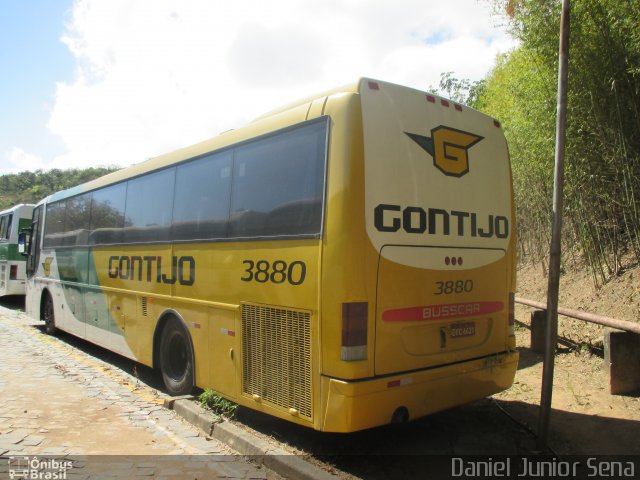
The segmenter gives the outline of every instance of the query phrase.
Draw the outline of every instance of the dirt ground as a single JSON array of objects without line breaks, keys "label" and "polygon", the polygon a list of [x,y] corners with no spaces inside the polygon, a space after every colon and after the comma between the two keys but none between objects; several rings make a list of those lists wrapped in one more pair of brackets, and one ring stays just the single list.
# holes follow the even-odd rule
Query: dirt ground
[{"label": "dirt ground", "polygon": [[[609,395],[607,371],[604,361],[603,338],[607,328],[560,316],[558,330],[561,340],[556,357],[550,433],[550,446],[559,454],[640,454],[640,443],[637,438],[640,431],[640,392],[626,395]],[[640,321],[640,270],[637,265],[629,267],[602,287],[596,287],[588,271],[565,272],[561,278],[559,306],[631,321]],[[503,402],[514,416],[537,430],[537,419],[525,405],[539,404],[542,373],[542,355],[531,352],[529,323],[531,308],[519,305],[516,310],[517,343],[521,354],[520,365],[513,387],[507,391],[493,397]],[[517,296],[546,303],[547,279],[540,264],[521,267],[518,272]]]}]

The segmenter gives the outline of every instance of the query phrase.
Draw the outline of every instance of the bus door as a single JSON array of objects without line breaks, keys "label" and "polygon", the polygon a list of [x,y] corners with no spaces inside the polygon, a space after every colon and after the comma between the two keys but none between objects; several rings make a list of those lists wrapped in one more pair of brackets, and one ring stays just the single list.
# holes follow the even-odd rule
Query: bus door
[{"label": "bus door", "polygon": [[37,270],[40,257],[41,246],[42,218],[43,205],[39,205],[33,210],[31,228],[31,232],[29,244],[29,250],[27,260],[27,265],[26,269],[27,273],[27,278],[33,277]]}]

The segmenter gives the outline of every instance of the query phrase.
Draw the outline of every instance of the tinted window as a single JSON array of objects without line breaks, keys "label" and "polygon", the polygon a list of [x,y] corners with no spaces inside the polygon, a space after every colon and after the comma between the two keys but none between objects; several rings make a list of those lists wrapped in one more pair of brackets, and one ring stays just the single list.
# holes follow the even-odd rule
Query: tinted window
[{"label": "tinted window", "polygon": [[124,224],[124,217],[126,194],[126,183],[115,185],[93,192],[92,199],[89,244],[101,244],[118,243],[122,241],[122,231]]},{"label": "tinted window", "polygon": [[11,230],[12,214],[8,214],[0,217],[0,239],[9,239]]},{"label": "tinted window", "polygon": [[88,236],[90,225],[91,199],[91,194],[85,194],[65,200],[65,211],[64,232],[60,240],[60,245],[86,245],[88,241]]},{"label": "tinted window", "polygon": [[170,237],[170,229],[172,217],[173,194],[175,178],[175,167],[133,179],[128,182],[125,219],[124,242],[167,241]]},{"label": "tinted window", "polygon": [[64,223],[66,204],[64,201],[57,202],[47,205],[45,221],[45,230],[44,247],[54,247],[62,245],[63,236],[65,230]]},{"label": "tinted window", "polygon": [[219,238],[226,237],[231,185],[231,172],[232,152],[224,152],[219,154],[212,154],[200,159],[183,164],[177,167],[173,216],[173,230],[172,237],[177,240]]},{"label": "tinted window", "polygon": [[91,193],[78,196],[47,205],[47,214],[46,218],[44,246],[47,247],[86,245],[88,240],[90,223]]},{"label": "tinted window", "polygon": [[238,147],[235,151],[230,224],[230,236],[238,237],[313,234],[319,233],[321,229],[321,219],[326,141],[326,120],[310,124]]}]

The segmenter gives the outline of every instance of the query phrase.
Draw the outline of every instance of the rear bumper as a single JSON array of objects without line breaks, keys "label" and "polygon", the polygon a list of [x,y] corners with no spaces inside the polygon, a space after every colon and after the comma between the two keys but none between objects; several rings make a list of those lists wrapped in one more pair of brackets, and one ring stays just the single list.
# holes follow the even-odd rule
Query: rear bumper
[{"label": "rear bumper", "polygon": [[476,400],[507,389],[512,385],[517,367],[519,356],[517,352],[509,352],[447,366],[370,380],[360,381],[345,381],[327,377],[322,377],[322,390],[327,399],[321,430],[333,432],[349,432],[361,430],[391,423],[392,416],[396,410],[403,407],[407,409],[410,420]]}]

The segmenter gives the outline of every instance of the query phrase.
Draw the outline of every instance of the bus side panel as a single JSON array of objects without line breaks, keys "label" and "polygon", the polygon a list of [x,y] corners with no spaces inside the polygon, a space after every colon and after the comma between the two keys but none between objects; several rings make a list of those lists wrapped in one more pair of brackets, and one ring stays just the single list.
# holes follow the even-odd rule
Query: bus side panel
[{"label": "bus side panel", "polygon": [[[364,167],[360,96],[352,94],[329,97],[325,112],[331,116],[332,122],[327,189],[327,202],[323,243],[322,274],[322,330],[321,335],[322,357],[322,374],[342,378],[361,378],[373,375],[373,363],[375,339],[375,305],[376,273],[378,253],[373,249],[366,235],[364,220]],[[356,361],[342,361],[343,305],[363,302],[367,304],[366,358]]]},{"label": "bus side panel", "polygon": [[[176,311],[183,317],[190,330],[194,344],[198,385],[203,388],[211,388],[241,404],[295,421],[301,421],[267,395],[256,399],[253,388],[285,398],[288,394],[280,391],[290,379],[295,379],[298,371],[318,372],[318,355],[319,240],[287,239],[287,240],[175,244],[172,253],[178,259],[193,259],[193,275],[183,274],[183,281],[175,282],[173,299]],[[308,334],[295,333],[295,315],[308,311]],[[310,349],[300,364],[293,360],[306,341]],[[306,402],[316,403],[311,397],[314,388],[295,394],[293,401],[298,401],[297,395],[309,396]],[[309,377],[309,387],[319,383],[319,379]],[[258,312],[259,316],[244,317],[247,311]],[[311,408],[314,413],[317,405]]]},{"label": "bus side panel", "polygon": [[[152,365],[152,341],[157,319],[164,310],[171,307],[172,282],[173,276],[172,250],[170,245],[146,245],[142,247],[131,246],[127,247],[93,247],[91,256],[90,282],[92,292],[102,292],[102,300],[96,299],[98,317],[88,318],[92,328],[92,336],[88,339],[96,342],[102,336],[119,335],[126,343],[126,349],[113,344],[108,347],[124,354],[122,350],[129,350],[133,358],[147,365]],[[166,301],[148,300],[155,296]]]}]

